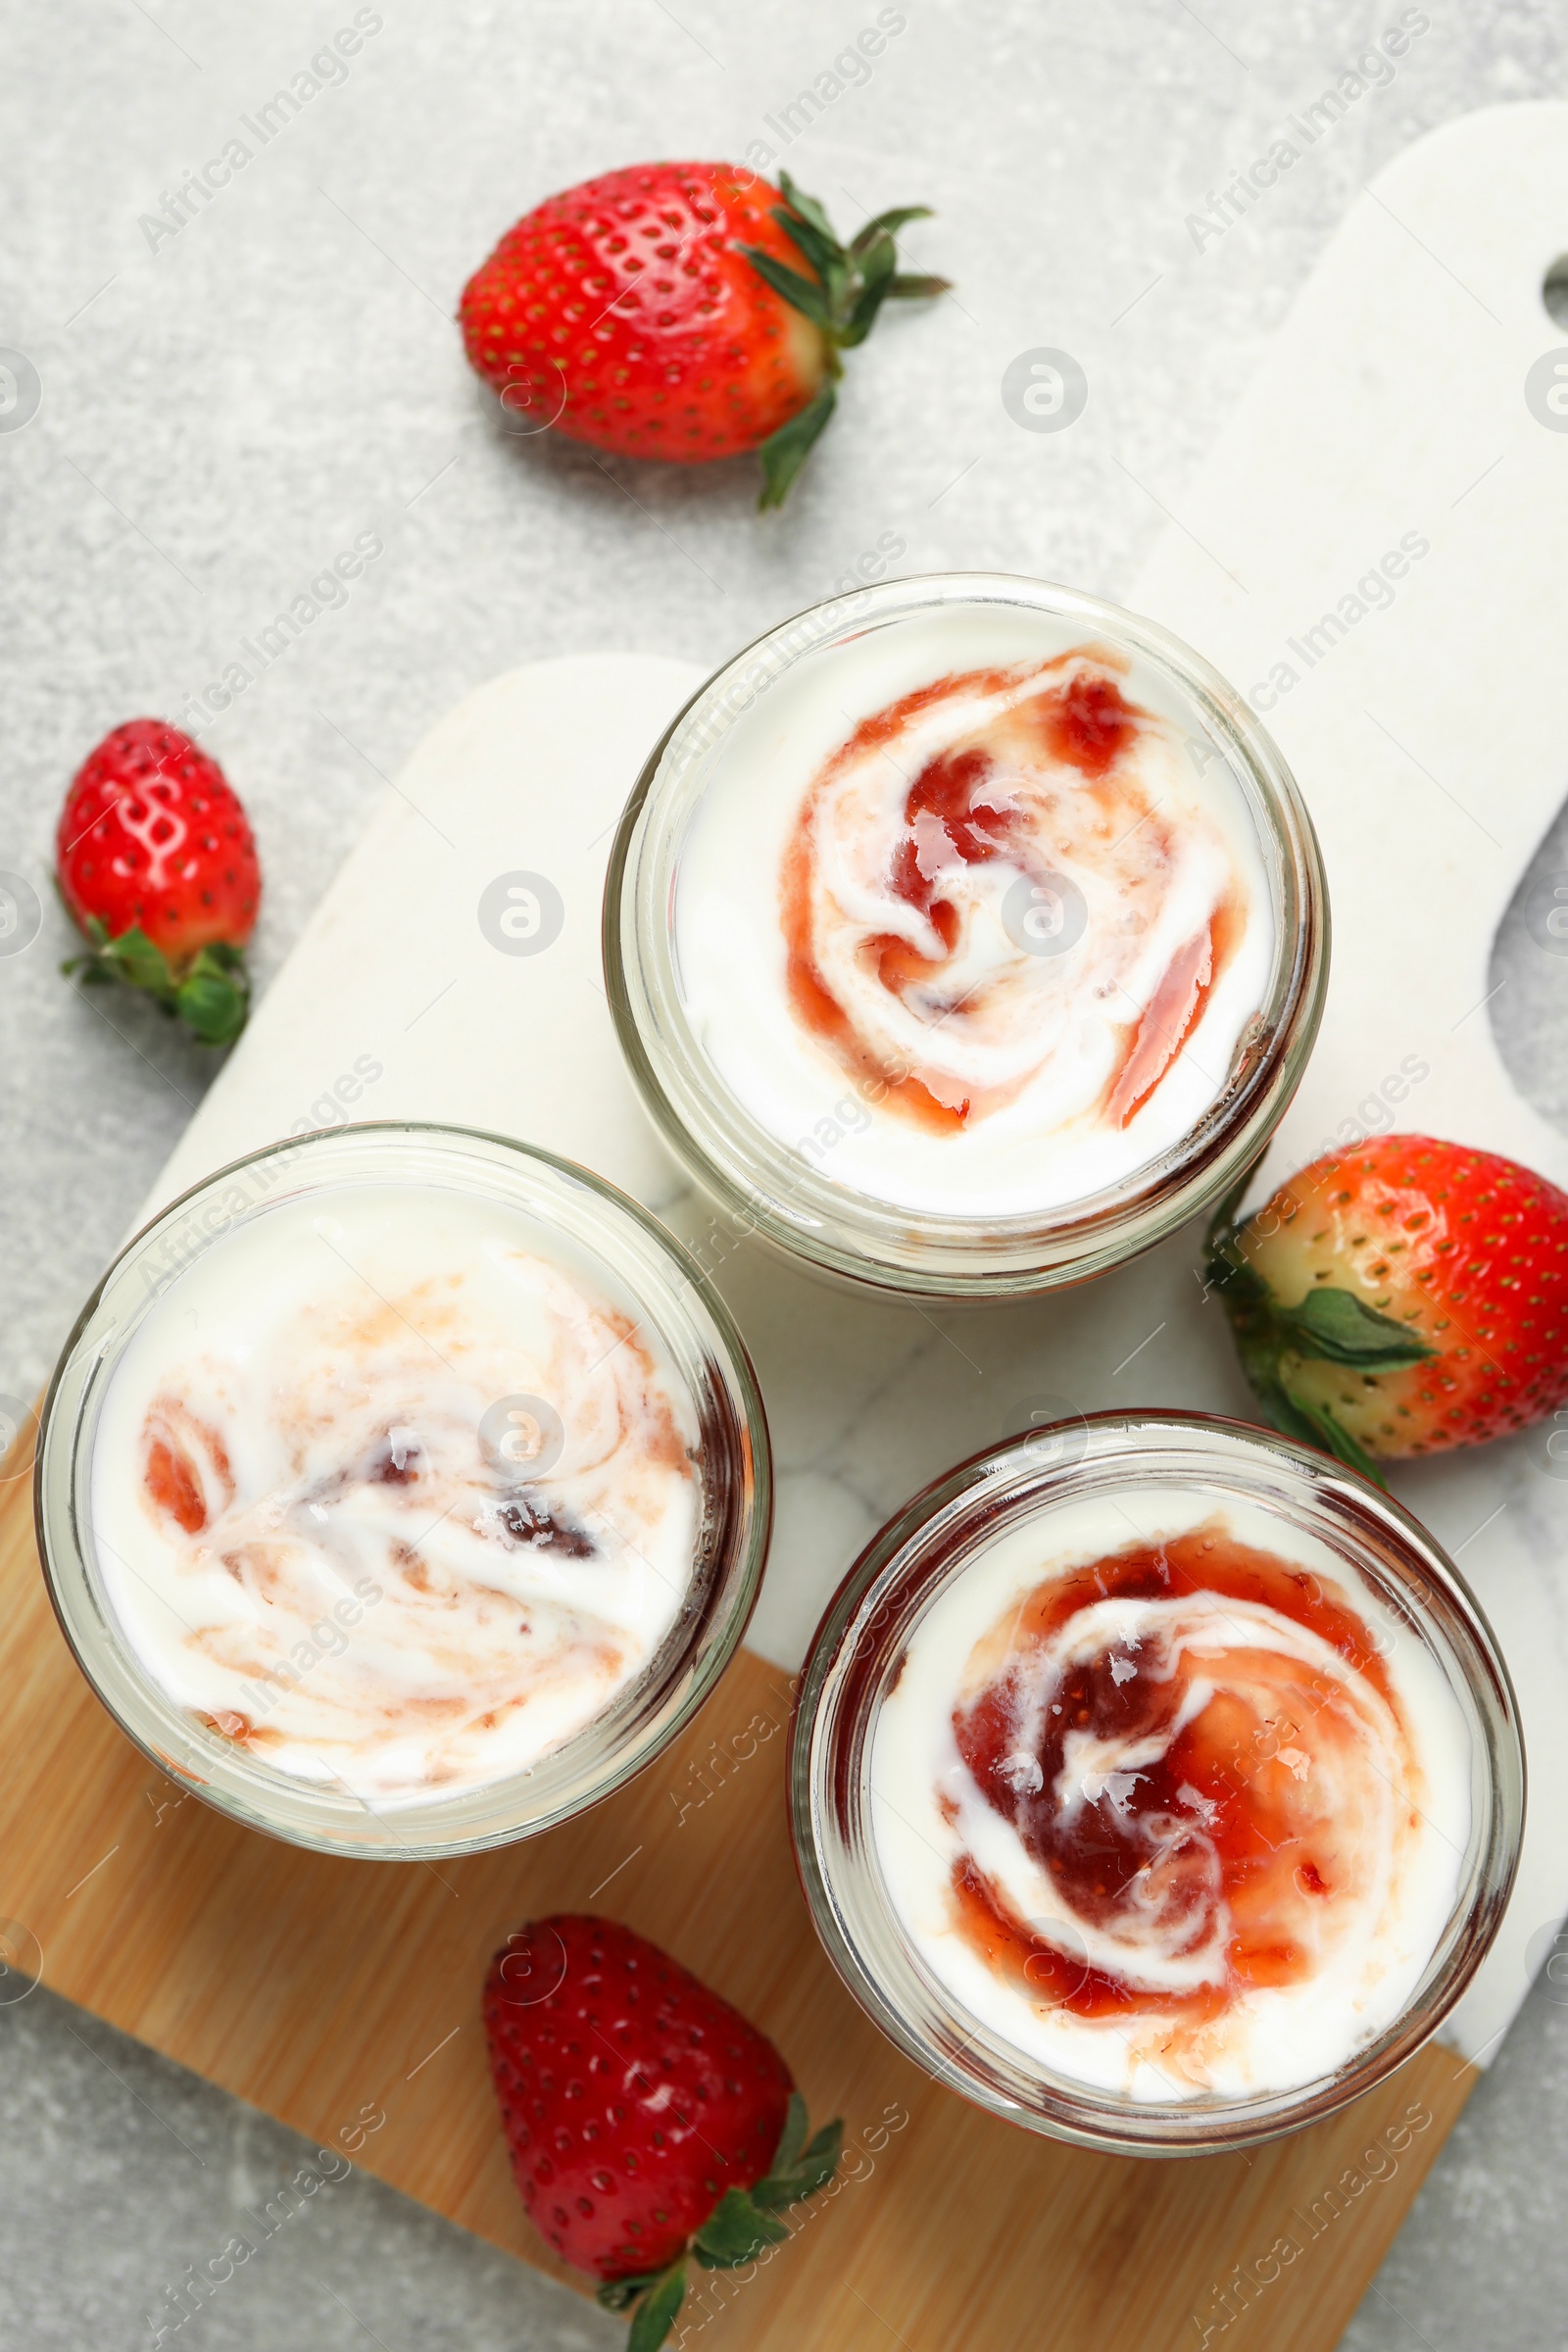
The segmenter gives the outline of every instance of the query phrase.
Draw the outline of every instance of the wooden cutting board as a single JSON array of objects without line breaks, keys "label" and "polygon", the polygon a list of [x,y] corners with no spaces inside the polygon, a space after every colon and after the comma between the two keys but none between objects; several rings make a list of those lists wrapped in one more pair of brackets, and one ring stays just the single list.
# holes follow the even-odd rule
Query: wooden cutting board
[{"label": "wooden cutting board", "polygon": [[847,2159],[837,2191],[798,2216],[800,2239],[764,2269],[707,2278],[689,2297],[681,2340],[755,2352],[882,2352],[982,2344],[991,2352],[1191,2352],[1208,2339],[1283,2352],[1325,2352],[1337,2342],[1477,2075],[1453,2053],[1433,2047],[1339,2120],[1249,2155],[1164,2164],[1102,2156],[1037,2139],[968,2107],[891,2048],[849,1999],[816,1944],[792,1865],[782,1788],[790,1680],[746,1650],[686,1737],[634,1785],[583,1819],[526,1845],[437,1867],[317,1858],[235,1826],[169,1782],[126,1741],[89,1692],[59,1634],[37,1565],[25,1477],[0,1490],[0,1911],[8,1960],[25,1968],[36,1943],[45,1984],[504,2248],[580,2286],[531,2231],[510,2180],[484,2056],[478,1993],[489,1955],[524,1918],[557,1908],[604,1907],[668,1947],[756,2020],[787,2052],[814,2117],[845,2117]]}]

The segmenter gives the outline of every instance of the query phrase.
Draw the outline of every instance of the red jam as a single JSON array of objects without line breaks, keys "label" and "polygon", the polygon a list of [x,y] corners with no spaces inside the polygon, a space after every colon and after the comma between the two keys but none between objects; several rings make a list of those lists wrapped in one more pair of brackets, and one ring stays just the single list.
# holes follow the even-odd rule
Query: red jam
[{"label": "red jam", "polygon": [[[1402,1787],[1412,1771],[1398,1704],[1365,1621],[1307,1571],[1247,1545],[1213,1524],[1157,1544],[1139,1544],[1044,1584],[981,1645],[982,1669],[998,1669],[953,1720],[961,1757],[985,1801],[1010,1823],[1029,1857],[1049,1874],[1062,1911],[1126,1953],[1126,1969],[1089,1964],[1071,1933],[1026,1923],[968,1852],[954,1866],[953,1889],[960,1931],[994,1970],[1025,1983],[1037,1999],[1089,2019],[1163,2012],[1200,2025],[1248,1989],[1304,1981],[1345,1907],[1364,1901],[1372,1838],[1356,1834],[1388,1811],[1391,1739]],[[1072,1621],[1102,1600],[1172,1603],[1138,1636],[1096,1642]],[[1200,1984],[1161,1989],[1150,1961],[1177,1962],[1207,1950],[1215,1962]],[[1085,1770],[1085,1757],[1125,1762],[1127,1769]],[[1293,1630],[1328,1645],[1333,1661]]]},{"label": "red jam", "polygon": [[[939,826],[952,859],[970,868],[1001,860],[1037,879],[1050,871],[1012,791],[996,787],[999,760],[982,741],[969,741],[928,759],[909,783],[885,883],[889,896],[914,908],[934,929],[945,953],[930,958],[898,932],[871,933],[858,943],[858,960],[882,990],[928,1025],[941,996],[944,967],[959,944],[961,916],[929,873],[931,819]],[[781,898],[790,1004],[801,1025],[823,1042],[869,1094],[934,1133],[961,1132],[995,1102],[936,1093],[916,1069],[896,1067],[858,1028],[821,970],[813,940],[817,810],[822,787],[870,751],[896,758],[900,740],[959,688],[975,696],[999,694],[1017,683],[1013,673],[999,669],[941,678],[860,722],[808,795],[784,858]],[[1152,1096],[1203,1014],[1211,989],[1239,938],[1241,925],[1228,902],[1177,952],[1141,1015],[1119,1026],[1120,1053],[1098,1108],[1106,1124],[1122,1128]],[[1113,677],[1076,669],[1062,684],[1043,688],[997,722],[1004,771],[1017,777],[1019,758],[1073,769],[1090,784],[1109,787],[1148,714],[1127,701]],[[1123,826],[1121,802],[1109,798],[1105,808],[1122,840],[1154,818],[1152,808]],[[937,1025],[981,1004],[978,988],[942,1006]],[[1147,845],[1156,864],[1162,854],[1161,829],[1156,823]],[[1042,664],[1042,680],[1070,659]]]},{"label": "red jam", "polygon": [[233,1481],[227,1452],[216,1431],[172,1397],[160,1396],[150,1412],[144,1435],[144,1488],[155,1511],[169,1515],[187,1536],[201,1534],[209,1523],[209,1487],[227,1497],[232,1494]]}]

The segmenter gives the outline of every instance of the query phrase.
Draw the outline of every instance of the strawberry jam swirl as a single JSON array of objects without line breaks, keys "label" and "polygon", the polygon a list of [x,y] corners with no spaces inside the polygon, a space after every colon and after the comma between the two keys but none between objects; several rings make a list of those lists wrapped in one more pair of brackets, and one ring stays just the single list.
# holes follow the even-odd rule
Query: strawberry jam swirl
[{"label": "strawberry jam swirl", "polygon": [[452,1249],[433,1271],[398,1282],[383,1255],[351,1271],[318,1247],[315,1288],[269,1327],[265,1300],[240,1343],[168,1350],[124,1429],[135,1510],[102,1488],[98,1523],[113,1544],[110,1577],[132,1639],[166,1689],[216,1731],[277,1769],[378,1798],[409,1802],[517,1772],[582,1729],[645,1669],[679,1614],[691,1574],[699,1506],[690,1407],[627,1317],[562,1265],[493,1240],[477,1255]]},{"label": "strawberry jam swirl", "polygon": [[1223,832],[1199,800],[1174,728],[1124,696],[1125,659],[1107,649],[1082,648],[1041,662],[943,676],[862,720],[810,785],[785,856],[781,894],[790,1003],[797,1021],[864,1088],[929,1132],[961,1132],[1027,1095],[1053,1130],[1087,1124],[1119,1133],[1151,1102],[1197,1028],[1246,921],[1245,891]]},{"label": "strawberry jam swirl", "polygon": [[917,1624],[880,1707],[872,1770],[886,1884],[927,1962],[992,2029],[1062,2076],[1154,2102],[1293,2088],[1332,2073],[1400,2014],[1449,1918],[1468,1831],[1468,1736],[1438,1664],[1328,1547],[1287,1531],[1298,1556],[1268,1548],[1274,1522],[1193,1491],[1156,1535],[1097,1547],[1094,1533],[1129,1513],[1098,1504],[1079,1517],[1058,1568],[1028,1521],[996,1538]]}]

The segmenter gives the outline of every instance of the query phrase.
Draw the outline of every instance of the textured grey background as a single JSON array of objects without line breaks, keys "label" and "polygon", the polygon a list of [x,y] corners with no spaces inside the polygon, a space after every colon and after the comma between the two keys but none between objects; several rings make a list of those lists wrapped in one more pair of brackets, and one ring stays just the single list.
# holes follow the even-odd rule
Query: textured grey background
[{"label": "textured grey background", "polygon": [[[1241,224],[1198,254],[1183,220],[1401,13],[1396,2],[1187,0],[901,0],[906,28],[782,159],[842,219],[917,197],[940,209],[908,252],[959,281],[956,300],[890,320],[861,355],[832,432],[782,518],[758,518],[749,465],[667,475],[497,433],[478,404],[450,318],[462,281],[518,211],[592,171],[655,154],[740,155],[877,13],[878,0],[390,1],[343,85],[324,89],[195,218],[152,248],[140,221],[353,18],[352,0],[272,0],[265,12],[216,0],[7,0],[0,111],[0,344],[24,351],[43,379],[40,413],[0,439],[0,866],[27,873],[47,904],[41,938],[0,968],[0,1390],[30,1395],[211,1074],[211,1062],[136,1001],[73,996],[54,971],[67,932],[48,896],[52,824],[69,774],[111,724],[141,711],[175,717],[256,629],[364,529],[387,552],[205,735],[252,808],[268,876],[255,966],[265,986],[382,787],[427,725],[473,685],[521,659],[589,647],[627,646],[709,661],[829,588],[888,532],[906,543],[896,568],[1012,567],[1122,592],[1304,275],[1369,172],[1425,129],[1466,109],[1568,89],[1568,21],[1544,0],[1473,12],[1438,5],[1391,86],[1364,99]],[[215,2249],[299,2155],[289,2135],[38,1990],[0,2011],[0,2340],[35,2349],[146,2345],[165,2287]],[[1353,2350],[1562,2342],[1568,2240],[1557,2220],[1568,2146],[1568,2019],[1538,1987],[1349,2333]],[[613,2346],[620,2328],[359,2177],[238,2274],[183,2339],[213,2346]],[[1523,1090],[1568,1125],[1568,969],[1508,924],[1498,950],[1497,1030]],[[1088,370],[1090,408],[1068,434],[1021,433],[999,399],[1006,363],[1038,345],[1065,346]],[[1568,866],[1562,826],[1544,859]]]}]

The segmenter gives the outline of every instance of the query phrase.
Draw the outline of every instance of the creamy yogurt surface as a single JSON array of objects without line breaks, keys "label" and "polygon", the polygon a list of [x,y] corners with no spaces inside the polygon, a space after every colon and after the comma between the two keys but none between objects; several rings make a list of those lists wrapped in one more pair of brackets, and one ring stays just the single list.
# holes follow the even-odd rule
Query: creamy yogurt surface
[{"label": "creamy yogurt surface", "polygon": [[674,906],[674,951],[687,1021],[717,1075],[752,1117],[830,1181],[898,1205],[961,1216],[1015,1215],[1060,1207],[1124,1181],[1179,1144],[1223,1091],[1240,1042],[1267,997],[1275,945],[1270,895],[1253,818],[1234,773],[1175,686],[1143,660],[1040,612],[988,604],[908,614],[798,658],[727,730],[681,850]]},{"label": "creamy yogurt surface", "polygon": [[574,1737],[645,1671],[679,1615],[691,1581],[700,1511],[696,1413],[682,1377],[607,1272],[521,1209],[432,1187],[367,1184],[324,1189],[246,1217],[176,1277],[151,1307],[109,1381],[92,1454],[93,1534],[112,1608],[140,1662],[174,1702],[269,1766],[306,1781],[339,1785],[373,1805],[408,1805],[515,1774]]},{"label": "creamy yogurt surface", "polygon": [[873,1839],[888,1895],[923,1961],[971,2016],[1056,2076],[1147,2104],[1287,2091],[1330,2075],[1398,2019],[1453,1911],[1470,1825],[1470,1740],[1438,1661],[1335,1551],[1255,1506],[1200,1490],[1130,1488],[1025,1517],[985,1544],[919,1621],[873,1730],[870,1770]]}]

